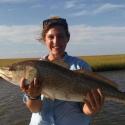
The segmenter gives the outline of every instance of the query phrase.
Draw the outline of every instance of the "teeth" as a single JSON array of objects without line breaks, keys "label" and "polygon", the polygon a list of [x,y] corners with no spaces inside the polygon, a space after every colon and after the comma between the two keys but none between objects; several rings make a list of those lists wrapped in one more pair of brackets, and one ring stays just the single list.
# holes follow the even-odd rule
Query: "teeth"
[{"label": "teeth", "polygon": [[56,47],[53,48],[60,48],[58,47],[54,46]]}]

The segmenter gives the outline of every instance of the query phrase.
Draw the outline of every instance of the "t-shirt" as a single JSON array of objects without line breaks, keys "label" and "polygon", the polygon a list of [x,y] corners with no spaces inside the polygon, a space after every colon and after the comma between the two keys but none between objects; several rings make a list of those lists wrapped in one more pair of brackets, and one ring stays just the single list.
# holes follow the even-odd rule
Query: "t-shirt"
[{"label": "t-shirt", "polygon": [[[30,120],[30,125],[89,125],[90,121],[91,121],[91,117],[90,116],[86,116],[82,111],[81,103],[77,102],[71,102],[59,100],[55,99],[55,100],[48,99],[42,96],[41,95],[41,99],[43,102],[41,111],[36,113],[32,113],[31,122]],[[84,61],[76,57],[70,56],[66,53],[65,53],[64,57],[58,61],[63,61],[67,64],[66,67],[67,68],[69,68],[71,70],[75,70],[82,69],[92,71],[92,70],[89,64]],[[47,60],[47,56],[43,57],[42,56],[41,60]]]}]

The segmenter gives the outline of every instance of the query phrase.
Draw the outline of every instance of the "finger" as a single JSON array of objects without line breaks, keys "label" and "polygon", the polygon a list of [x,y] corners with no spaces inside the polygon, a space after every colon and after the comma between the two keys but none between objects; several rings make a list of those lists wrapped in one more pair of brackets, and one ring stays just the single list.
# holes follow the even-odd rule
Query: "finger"
[{"label": "finger", "polygon": [[39,88],[39,79],[35,77],[34,80],[34,86],[35,88]]},{"label": "finger", "polygon": [[86,97],[86,101],[87,99],[90,104],[93,110],[94,108],[95,110],[96,105],[92,92],[91,90],[87,95]]},{"label": "finger", "polygon": [[24,88],[24,84],[22,83],[24,83],[24,79],[26,78],[22,77],[19,84],[20,88]]},{"label": "finger", "polygon": [[86,107],[89,109],[89,112],[93,112],[93,109],[89,101],[85,99],[85,102],[83,108]]},{"label": "finger", "polygon": [[20,82],[19,86],[20,84],[20,88],[23,92],[26,91],[27,87],[25,84],[25,78],[23,78],[25,77],[21,78]]},{"label": "finger", "polygon": [[42,89],[42,85],[44,80],[42,79],[44,78],[39,77],[37,80],[37,84],[39,89]]},{"label": "finger", "polygon": [[30,83],[29,88],[29,89],[33,89],[34,87],[34,78],[33,81]]},{"label": "finger", "polygon": [[96,90],[98,89],[94,89],[93,91],[92,89],[93,98],[94,96],[94,101],[96,105],[95,108],[98,109],[100,108],[101,102],[101,97],[98,91]]},{"label": "finger", "polygon": [[101,98],[100,103],[102,106],[104,104],[104,100],[105,98],[101,90],[101,89],[98,88],[97,90],[100,96],[100,100]]}]

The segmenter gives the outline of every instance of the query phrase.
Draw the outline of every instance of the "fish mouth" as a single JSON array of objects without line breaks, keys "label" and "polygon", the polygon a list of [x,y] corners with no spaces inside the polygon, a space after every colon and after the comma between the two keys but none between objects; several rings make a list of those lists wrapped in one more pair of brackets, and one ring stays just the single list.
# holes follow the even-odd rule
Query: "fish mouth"
[{"label": "fish mouth", "polygon": [[0,76],[2,78],[8,81],[11,81],[12,79],[13,78],[1,73]]},{"label": "fish mouth", "polygon": [[11,81],[12,79],[12,72],[8,71],[8,69],[4,68],[0,68],[0,77],[8,81]]}]

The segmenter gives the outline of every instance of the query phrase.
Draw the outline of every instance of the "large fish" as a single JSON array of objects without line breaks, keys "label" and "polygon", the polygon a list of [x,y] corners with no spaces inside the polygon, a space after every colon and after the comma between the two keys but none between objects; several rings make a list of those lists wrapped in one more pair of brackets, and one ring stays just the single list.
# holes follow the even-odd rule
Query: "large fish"
[{"label": "large fish", "polygon": [[1,77],[9,82],[19,86],[20,79],[23,77],[24,77],[28,80],[26,82],[28,85],[32,81],[34,77],[41,77],[44,79],[42,85],[42,91],[41,93],[48,97],[52,99],[57,99],[69,101],[75,101],[80,102],[84,101],[85,96],[89,90],[90,91],[92,89],[100,88],[105,96],[106,101],[107,100],[111,100],[119,102],[125,103],[125,93],[118,90],[116,83],[100,75],[97,75],[96,73],[85,71],[80,72],[76,71],[72,71],[68,69],[58,65],[51,62],[46,61],[30,60],[31,61],[26,61],[13,64],[11,66],[7,67],[0,68],[0,77]]}]

